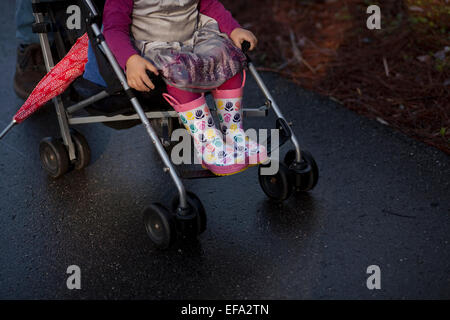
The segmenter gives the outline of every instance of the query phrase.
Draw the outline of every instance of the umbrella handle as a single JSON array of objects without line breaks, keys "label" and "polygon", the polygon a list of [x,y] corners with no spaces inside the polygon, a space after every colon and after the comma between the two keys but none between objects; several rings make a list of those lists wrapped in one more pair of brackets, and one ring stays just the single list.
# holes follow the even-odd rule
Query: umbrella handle
[{"label": "umbrella handle", "polygon": [[1,139],[18,123],[14,120],[0,133],[0,139]]}]

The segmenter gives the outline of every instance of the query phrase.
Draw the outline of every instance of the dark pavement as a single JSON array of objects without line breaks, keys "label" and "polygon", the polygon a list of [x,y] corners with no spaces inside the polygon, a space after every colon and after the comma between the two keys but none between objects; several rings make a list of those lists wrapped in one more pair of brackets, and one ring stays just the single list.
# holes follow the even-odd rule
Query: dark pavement
[{"label": "dark pavement", "polygon": [[[0,142],[0,298],[24,298],[77,299],[81,298],[216,299],[280,299],[395,298],[402,299],[425,298],[450,298],[450,162],[448,156],[376,122],[362,118],[326,98],[310,93],[272,74],[262,74],[288,119],[292,120],[302,145],[313,153],[321,170],[321,177],[316,188],[310,193],[293,197],[280,206],[270,202],[260,188],[255,167],[233,177],[190,182],[188,187],[202,199],[208,214],[208,229],[195,244],[181,244],[166,253],[157,251],[145,234],[141,214],[146,205],[156,201],[168,204],[176,192],[169,177],[165,174],[149,140],[141,126],[119,132],[98,124],[77,127],[89,141],[93,156],[92,164],[84,171],[71,173],[59,180],[50,180],[39,166],[38,143],[44,137],[59,134],[53,108],[46,109],[16,128]],[[13,1],[1,1],[0,8],[3,13],[0,51],[1,89],[0,125],[5,127],[21,103],[12,90],[15,59]],[[82,273],[82,289],[71,291],[66,288],[66,270],[69,265],[79,265]],[[368,265],[378,265],[381,269],[381,290],[369,291],[366,286]],[[264,101],[254,82],[249,81],[246,91],[246,101],[254,106]],[[248,121],[255,128],[273,127],[273,117],[269,119]]]}]

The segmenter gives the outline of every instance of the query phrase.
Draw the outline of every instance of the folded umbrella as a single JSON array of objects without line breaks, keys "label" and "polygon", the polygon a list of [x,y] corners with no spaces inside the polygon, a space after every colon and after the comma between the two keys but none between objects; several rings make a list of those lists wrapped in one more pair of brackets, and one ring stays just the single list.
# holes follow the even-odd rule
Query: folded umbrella
[{"label": "folded umbrella", "polygon": [[88,49],[89,39],[87,34],[85,34],[79,38],[64,58],[41,80],[20,109],[17,112],[14,116],[12,121],[4,131],[0,135],[0,139],[15,125],[21,123],[29,117],[36,111],[50,100],[64,92],[74,80],[83,74],[88,58]]}]

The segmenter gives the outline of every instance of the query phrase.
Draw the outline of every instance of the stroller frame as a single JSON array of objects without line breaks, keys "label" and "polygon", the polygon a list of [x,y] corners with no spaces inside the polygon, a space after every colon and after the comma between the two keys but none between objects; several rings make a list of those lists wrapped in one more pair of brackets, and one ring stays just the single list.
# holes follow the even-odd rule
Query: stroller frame
[{"label": "stroller frame", "polygon": [[[179,199],[177,214],[181,217],[189,215],[189,207],[192,203],[181,179],[164,147],[163,143],[148,119],[159,119],[178,118],[177,111],[156,111],[145,112],[133,91],[129,86],[125,75],[107,44],[98,24],[99,14],[96,7],[91,0],[80,0],[87,10],[88,16],[85,21],[87,28],[90,28],[95,38],[94,43],[100,50],[111,66],[125,93],[136,113],[132,115],[98,116],[72,116],[77,112],[111,95],[105,90],[93,96],[65,108],[61,96],[53,98],[63,143],[68,151],[69,160],[72,162],[76,160],[76,148],[70,132],[70,125],[116,121],[133,120],[140,119],[164,164],[164,171],[169,173],[178,191]],[[264,106],[253,108],[244,108],[244,116],[267,116],[270,109],[274,111],[277,117],[276,128],[280,130],[280,140],[278,146],[280,147],[286,142],[290,140],[295,148],[290,151],[290,162],[298,175],[297,180],[317,169],[317,165],[309,159],[303,160],[298,140],[274,99],[247,54],[248,68],[266,99]],[[51,29],[46,24],[44,16],[46,3],[49,7],[55,3],[38,0],[32,0],[33,6],[33,13],[36,21],[34,29],[39,35],[47,72],[51,70],[55,65],[47,32]],[[317,181],[317,177],[314,177],[314,181],[310,181],[307,189],[303,184],[302,192],[312,189]],[[267,141],[267,148],[270,153],[270,136]],[[260,182],[266,194],[273,198],[266,190],[261,182],[260,174]],[[295,185],[299,189],[300,185],[298,181]],[[307,153],[305,158],[309,158]],[[62,2],[61,0],[55,2]],[[248,50],[248,43],[246,45]]]}]

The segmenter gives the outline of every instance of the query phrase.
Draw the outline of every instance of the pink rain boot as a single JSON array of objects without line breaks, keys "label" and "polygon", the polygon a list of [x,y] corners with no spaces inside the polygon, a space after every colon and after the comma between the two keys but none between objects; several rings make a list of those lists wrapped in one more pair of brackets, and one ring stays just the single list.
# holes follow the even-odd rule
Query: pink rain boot
[{"label": "pink rain boot", "polygon": [[243,76],[243,82],[240,88],[228,90],[223,90],[215,89],[212,93],[216,104],[221,131],[226,137],[227,144],[231,144],[244,146],[245,151],[248,162],[251,166],[266,162],[268,159],[267,151],[265,147],[253,141],[245,136],[245,132],[243,128],[243,108],[242,103],[243,91],[245,84],[246,74],[244,69]]},{"label": "pink rain boot", "polygon": [[241,153],[235,152],[234,148],[224,143],[222,135],[216,128],[205,99],[204,94],[197,99],[188,103],[181,104],[173,97],[165,93],[162,95],[168,102],[178,113],[180,118],[186,129],[191,135],[194,141],[194,145],[197,152],[197,156],[202,160],[202,166],[217,175],[224,176],[235,174],[244,171],[248,166],[245,162],[245,153]]}]

